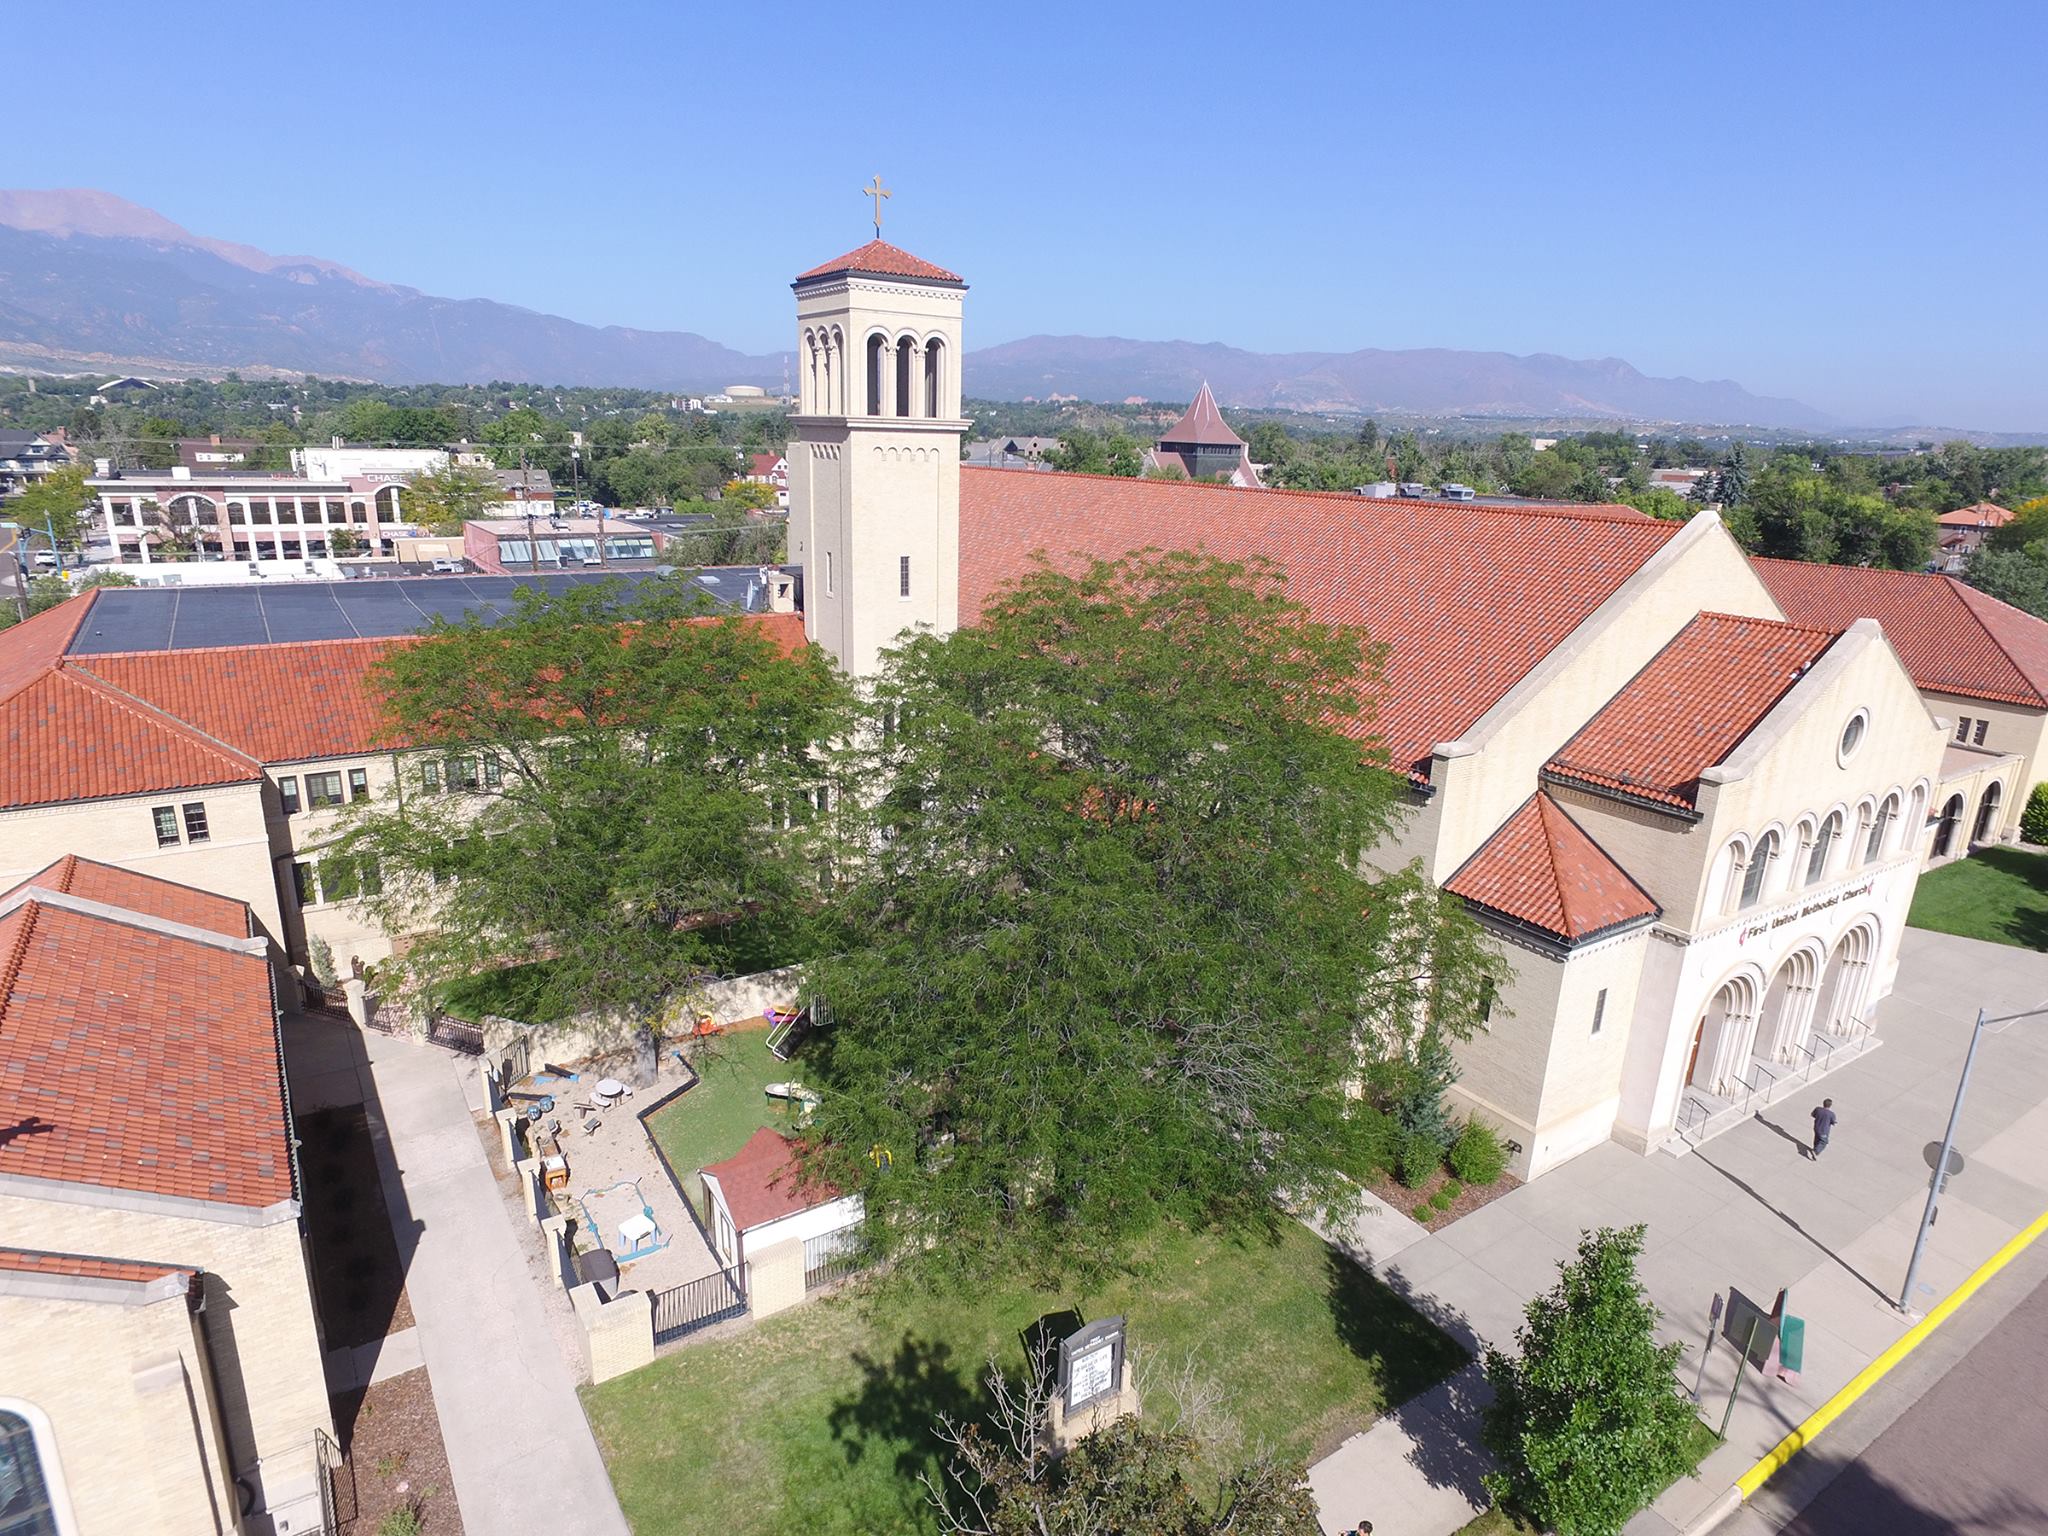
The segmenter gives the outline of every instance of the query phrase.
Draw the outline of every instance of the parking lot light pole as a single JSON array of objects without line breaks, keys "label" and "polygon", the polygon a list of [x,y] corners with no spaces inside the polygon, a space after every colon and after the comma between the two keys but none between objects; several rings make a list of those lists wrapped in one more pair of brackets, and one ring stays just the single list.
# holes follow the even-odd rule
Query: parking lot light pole
[{"label": "parking lot light pole", "polygon": [[1909,1312],[1918,1274],[1929,1235],[1937,1217],[1939,1200],[1948,1178],[1948,1164],[1980,1042],[1988,1026],[2003,1026],[2020,1020],[2048,1014],[2048,1004],[2037,1008],[2005,1016],[1989,1017],[1981,1007],[1978,1012],[1947,1125],[1931,1174],[1929,1191],[1901,1292],[1895,1306],[1902,1312]]}]

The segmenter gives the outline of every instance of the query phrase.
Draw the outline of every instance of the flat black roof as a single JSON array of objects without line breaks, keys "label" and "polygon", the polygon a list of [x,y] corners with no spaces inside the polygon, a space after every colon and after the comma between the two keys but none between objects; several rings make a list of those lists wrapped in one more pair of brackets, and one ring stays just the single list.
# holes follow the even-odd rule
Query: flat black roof
[{"label": "flat black roof", "polygon": [[[435,615],[454,619],[473,611],[493,620],[511,609],[514,589],[531,585],[553,592],[608,579],[595,573],[548,572],[519,578],[485,575],[412,577],[373,581],[289,582],[215,586],[102,588],[87,619],[73,639],[69,653],[84,655],[408,635],[423,630]],[[632,582],[645,577],[612,578]]]}]

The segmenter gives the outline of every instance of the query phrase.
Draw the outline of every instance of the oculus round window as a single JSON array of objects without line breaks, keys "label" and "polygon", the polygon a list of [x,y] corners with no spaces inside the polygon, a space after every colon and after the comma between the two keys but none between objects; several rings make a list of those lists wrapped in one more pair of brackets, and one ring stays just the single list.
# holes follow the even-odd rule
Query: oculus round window
[{"label": "oculus round window", "polygon": [[1859,748],[1867,732],[1867,712],[1859,710],[1849,720],[1844,727],[1839,743],[1838,756],[1841,762],[1846,763]]}]

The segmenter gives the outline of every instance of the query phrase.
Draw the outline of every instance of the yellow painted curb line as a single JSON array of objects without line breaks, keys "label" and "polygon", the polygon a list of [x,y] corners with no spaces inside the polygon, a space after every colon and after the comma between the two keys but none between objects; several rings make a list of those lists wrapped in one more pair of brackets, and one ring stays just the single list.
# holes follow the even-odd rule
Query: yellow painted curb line
[{"label": "yellow painted curb line", "polygon": [[2044,1213],[2006,1243],[1940,1303],[1793,1430],[1734,1484],[1701,1521],[1688,1528],[1688,1536],[1719,1523],[1801,1450],[1812,1443],[1835,1420],[1890,1372],[1986,1283],[2048,1230],[2048,1211]]}]

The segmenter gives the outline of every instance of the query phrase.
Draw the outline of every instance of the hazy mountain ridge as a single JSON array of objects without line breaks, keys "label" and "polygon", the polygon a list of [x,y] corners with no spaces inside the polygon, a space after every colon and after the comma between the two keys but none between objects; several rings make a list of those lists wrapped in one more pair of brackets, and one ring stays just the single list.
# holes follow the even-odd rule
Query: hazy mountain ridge
[{"label": "hazy mountain ridge", "polygon": [[1436,348],[1325,353],[1258,354],[1222,344],[1065,336],[1034,336],[969,353],[967,361],[973,393],[989,398],[1046,398],[1055,393],[1096,400],[1120,400],[1131,394],[1166,400],[1187,400],[1205,378],[1225,405],[1316,411],[1381,411],[1448,415],[1555,416],[1787,426],[1824,425],[1827,416],[1797,401],[1758,396],[1732,382],[1649,377],[1621,359],[1576,360],[1550,354],[1521,355]]},{"label": "hazy mountain ridge", "polygon": [[[291,372],[398,384],[520,382],[709,391],[737,382],[781,389],[791,354],[746,355],[696,333],[593,326],[487,299],[449,299],[373,279],[322,257],[282,256],[193,234],[165,217],[102,191],[0,191],[0,360],[19,367],[154,373]],[[1733,382],[1649,377],[1622,360],[1433,349],[1261,354],[1217,343],[1042,335],[971,351],[964,361],[966,390],[978,398],[1189,399],[1206,379],[1224,405],[1317,411],[1656,421],[1785,427],[1822,426],[1829,418],[1796,401],[1756,396]]]}]

